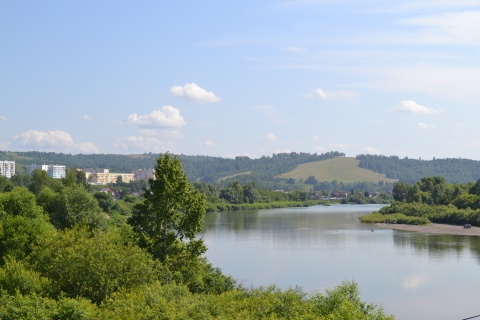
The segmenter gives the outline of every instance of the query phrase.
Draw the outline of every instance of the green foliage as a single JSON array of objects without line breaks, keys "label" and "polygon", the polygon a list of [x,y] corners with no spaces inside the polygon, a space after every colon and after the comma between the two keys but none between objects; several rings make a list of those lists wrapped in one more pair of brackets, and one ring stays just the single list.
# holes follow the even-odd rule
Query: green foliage
[{"label": "green foliage", "polygon": [[105,232],[97,231],[91,231],[81,228],[59,232],[57,236],[46,240],[35,249],[29,259],[34,269],[52,280],[52,289],[58,294],[63,291],[69,297],[73,298],[79,296],[87,298],[96,303],[100,303],[109,295],[121,288],[129,289],[142,284],[151,282],[158,277],[158,267],[148,254],[122,236],[121,232],[113,229]]},{"label": "green foliage", "polygon": [[0,193],[0,218],[1,218],[7,215],[10,216],[15,216],[20,215],[29,218],[35,218],[43,215],[43,211],[41,207],[37,206],[35,196],[31,193],[24,187],[16,187],[10,192]]},{"label": "green foliage", "polygon": [[70,228],[78,224],[85,225],[94,228],[102,227],[106,223],[105,216],[96,199],[82,187],[67,187],[56,194],[53,200],[50,200],[52,196],[50,193],[48,196],[43,193],[39,194],[39,202],[43,204],[45,209],[50,215],[51,221],[54,226],[59,229]]},{"label": "green foliage", "polygon": [[5,257],[9,256],[18,259],[23,259],[29,255],[32,251],[34,246],[45,239],[55,235],[55,228],[50,224],[45,216],[41,216],[33,218],[27,218],[23,216],[8,216],[0,220],[0,257]]},{"label": "green foliage", "polygon": [[183,258],[196,257],[204,253],[206,249],[202,240],[195,239],[196,235],[203,227],[203,218],[207,207],[205,198],[189,181],[183,169],[180,159],[167,153],[158,157],[154,173],[155,179],[149,181],[150,188],[144,195],[144,202],[136,206],[132,216],[128,221],[142,239],[142,245],[147,248],[156,258],[166,261],[169,256],[175,260],[179,255]]},{"label": "green foliage", "polygon": [[310,296],[299,289],[290,289],[283,291],[273,287],[244,290],[233,290],[217,295],[196,295],[188,291],[185,287],[173,284],[169,285],[152,284],[130,291],[119,292],[104,304],[103,317],[110,319],[127,319],[138,318],[147,319],[160,317],[164,319],[293,319],[327,319],[334,320],[393,319],[393,317],[385,315],[382,309],[375,305],[362,302],[359,295],[358,287],[355,283],[345,282],[336,288],[329,290],[324,294],[318,293]]},{"label": "green foliage", "polygon": [[57,300],[45,297],[35,295],[23,295],[17,292],[15,295],[0,294],[0,318],[6,320],[29,320],[33,319],[40,320],[62,320],[66,319],[73,320],[79,320],[102,319],[99,315],[98,310],[95,305],[83,298],[70,299],[70,298],[61,297]]},{"label": "green foliage", "polygon": [[362,155],[357,155],[356,159],[360,160],[359,166],[379,173],[385,174],[388,178],[397,179],[401,181],[413,184],[420,179],[426,177],[441,176],[445,178],[448,183],[467,183],[471,181],[475,181],[480,178],[480,161],[459,158],[455,159],[451,158],[427,160],[405,158],[401,159],[396,156]]},{"label": "green foliage", "polygon": [[10,295],[13,295],[17,293],[24,294],[47,294],[51,284],[49,279],[43,277],[37,272],[29,270],[25,267],[23,262],[7,257],[4,264],[0,269],[0,290],[4,291]]}]

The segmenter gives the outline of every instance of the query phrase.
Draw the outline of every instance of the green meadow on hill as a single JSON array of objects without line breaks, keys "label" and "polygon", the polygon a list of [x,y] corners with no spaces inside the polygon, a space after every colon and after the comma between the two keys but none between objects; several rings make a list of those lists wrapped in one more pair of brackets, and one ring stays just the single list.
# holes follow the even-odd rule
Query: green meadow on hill
[{"label": "green meadow on hill", "polygon": [[394,183],[399,180],[387,178],[384,174],[377,173],[373,171],[361,168],[358,166],[360,161],[352,157],[338,157],[336,158],[306,163],[298,165],[295,169],[279,176],[282,178],[293,178],[297,180],[306,180],[309,176],[313,176],[319,181],[335,181],[346,183],[364,181],[377,183],[381,181]]}]

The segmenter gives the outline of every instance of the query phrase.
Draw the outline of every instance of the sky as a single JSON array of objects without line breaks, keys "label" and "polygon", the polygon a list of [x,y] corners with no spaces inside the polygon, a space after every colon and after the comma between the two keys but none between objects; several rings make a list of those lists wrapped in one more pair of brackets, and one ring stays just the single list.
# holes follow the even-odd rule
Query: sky
[{"label": "sky", "polygon": [[78,154],[108,153],[119,154],[158,153],[168,152],[187,155],[204,155],[228,158],[247,156],[253,158],[286,152],[324,153],[335,150],[353,157],[362,153],[413,158],[462,158],[480,160],[480,5],[479,0],[363,0],[121,1],[1,1],[0,9],[0,151],[42,151]]}]

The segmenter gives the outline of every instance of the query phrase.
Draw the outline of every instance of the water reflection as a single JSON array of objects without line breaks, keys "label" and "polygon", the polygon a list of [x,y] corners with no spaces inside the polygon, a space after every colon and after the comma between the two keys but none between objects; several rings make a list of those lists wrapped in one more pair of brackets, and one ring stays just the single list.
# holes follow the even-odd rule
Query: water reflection
[{"label": "water reflection", "polygon": [[282,288],[301,286],[307,291],[322,290],[336,285],[345,280],[354,280],[359,283],[363,300],[382,304],[386,312],[394,314],[400,319],[452,319],[473,314],[478,303],[477,292],[480,285],[480,237],[434,235],[377,228],[358,222],[359,216],[379,210],[381,206],[367,205],[363,206],[340,205],[336,206],[208,213],[205,219],[205,229],[202,235],[208,248],[207,257],[213,264],[246,285],[263,286],[274,284]]},{"label": "water reflection", "polygon": [[450,258],[456,255],[458,259],[464,256],[465,251],[469,251],[478,261],[480,264],[480,237],[451,235],[426,234],[415,232],[408,232],[398,231],[393,233],[393,237],[395,246],[404,250],[407,249],[414,249],[417,255],[427,255],[431,258],[440,260],[446,257]]}]

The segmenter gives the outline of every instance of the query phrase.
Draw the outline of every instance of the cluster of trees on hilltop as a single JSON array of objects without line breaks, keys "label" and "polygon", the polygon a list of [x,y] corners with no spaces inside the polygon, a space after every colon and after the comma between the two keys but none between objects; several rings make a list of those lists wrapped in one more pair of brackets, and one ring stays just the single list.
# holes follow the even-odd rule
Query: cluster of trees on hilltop
[{"label": "cluster of trees on hilltop", "polygon": [[[260,187],[274,189],[293,189],[292,184],[288,184],[286,180],[275,178],[281,174],[290,171],[300,164],[345,156],[345,153],[329,152],[321,154],[299,153],[291,152],[275,154],[271,156],[264,156],[258,159],[252,159],[248,157],[238,157],[231,159],[217,157],[177,155],[182,161],[184,169],[190,181],[212,183],[216,185],[225,185],[235,180],[245,183],[255,180]],[[52,163],[65,165],[70,168],[108,168],[112,172],[130,172],[134,169],[152,169],[159,154],[126,155],[98,154],[85,155],[81,154],[76,155],[48,152],[0,152],[0,159],[13,160],[17,162],[17,172],[24,173],[20,170],[33,163]]]},{"label": "cluster of trees on hilltop", "polygon": [[480,226],[480,179],[475,183],[471,182],[464,184],[449,184],[444,177],[438,176],[433,176],[420,179],[414,185],[404,182],[395,183],[393,190],[393,196],[395,201],[391,206],[382,208],[379,212],[362,218],[363,222],[374,222],[395,221],[399,223],[418,224],[423,224],[431,222],[459,225],[469,224],[477,226]]},{"label": "cluster of trees on hilltop", "polygon": [[418,180],[425,177],[437,176],[441,176],[445,178],[448,183],[465,183],[478,180],[480,177],[480,161],[466,159],[454,158],[426,160],[417,159],[401,158],[395,156],[363,155],[359,155],[355,158],[360,161],[359,166],[379,173],[385,174],[387,178],[397,179],[401,181],[413,184]]},{"label": "cluster of trees on hilltop", "polygon": [[133,205],[131,217],[124,223],[112,223],[109,199],[99,195],[86,192],[81,175],[59,180],[48,179],[40,169],[34,173],[30,189],[9,184],[9,180],[3,177],[0,182],[0,319],[234,319],[393,319],[375,305],[362,302],[358,287],[354,282],[346,282],[324,293],[307,294],[299,289],[280,290],[274,287],[264,288],[243,288],[208,262],[202,255],[207,249],[202,240],[195,236],[201,229],[206,207],[205,197],[189,183],[179,160],[167,154],[157,159],[155,173],[157,179],[150,181],[150,186],[144,197]]}]

